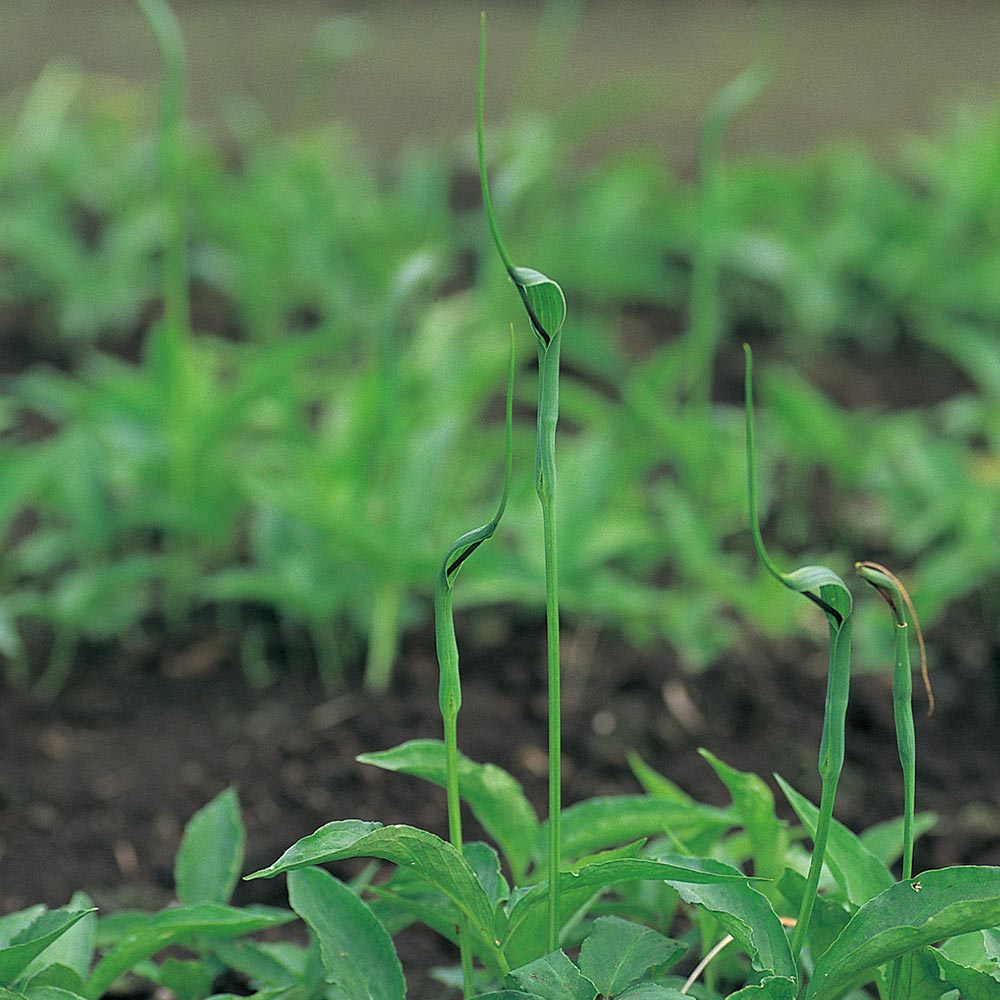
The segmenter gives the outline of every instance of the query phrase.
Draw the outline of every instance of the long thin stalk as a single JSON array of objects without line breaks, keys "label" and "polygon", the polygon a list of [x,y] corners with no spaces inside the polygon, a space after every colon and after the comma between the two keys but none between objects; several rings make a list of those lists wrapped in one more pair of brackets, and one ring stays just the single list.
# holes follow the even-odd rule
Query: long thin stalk
[{"label": "long thin stalk", "polygon": [[[453,586],[458,573],[464,563],[480,544],[493,536],[505,510],[508,498],[512,468],[513,416],[513,391],[515,368],[514,337],[511,329],[505,423],[506,433],[505,459],[501,494],[495,514],[489,522],[464,534],[448,549],[438,572],[435,595],[435,627],[436,649],[440,672],[439,689],[439,706],[443,722],[446,763],[446,789],[450,844],[461,854],[463,845],[458,760],[457,722],[462,700],[459,657],[453,614]],[[462,916],[457,927],[465,998],[471,997],[474,993],[472,952],[468,944],[468,921]]]},{"label": "long thin stalk", "polygon": [[561,855],[561,688],[556,514],[556,472],[555,437],[558,420],[561,331],[566,312],[565,298],[558,284],[536,270],[514,265],[501,237],[494,213],[487,176],[484,143],[484,92],[486,37],[484,12],[481,17],[481,25],[477,96],[477,142],[480,176],[484,205],[491,234],[499,256],[524,305],[537,341],[539,364],[539,378],[535,467],[536,490],[542,508],[546,595],[549,787],[548,898],[547,944],[550,952],[559,947],[560,908],[559,872]]},{"label": "long thin stalk", "polygon": [[[892,612],[894,628],[893,706],[898,752],[902,771],[904,792],[902,880],[910,880],[913,876],[913,854],[915,799],[916,744],[912,705],[912,675],[909,648],[909,633],[911,624],[918,640],[922,675],[928,700],[928,714],[933,711],[934,699],[927,671],[926,655],[920,626],[913,603],[904,585],[893,573],[878,563],[866,561],[854,564],[857,574],[879,592]],[[913,957],[909,954],[894,961],[891,968],[889,1000],[903,1000],[902,982],[909,981]]]},{"label": "long thin stalk", "polygon": [[[752,381],[752,353],[746,344],[745,395],[748,498],[752,537],[759,558],[770,573],[785,586],[804,596],[822,609],[828,621],[829,639],[829,665],[823,727],[818,764],[821,781],[821,799],[806,887],[791,944],[792,955],[798,961],[808,933],[829,836],[837,789],[844,759],[846,713],[849,696],[853,600],[845,582],[831,570],[822,566],[806,566],[789,573],[780,570],[767,554],[760,529],[755,469],[756,459]],[[803,979],[799,993],[806,987]]]}]

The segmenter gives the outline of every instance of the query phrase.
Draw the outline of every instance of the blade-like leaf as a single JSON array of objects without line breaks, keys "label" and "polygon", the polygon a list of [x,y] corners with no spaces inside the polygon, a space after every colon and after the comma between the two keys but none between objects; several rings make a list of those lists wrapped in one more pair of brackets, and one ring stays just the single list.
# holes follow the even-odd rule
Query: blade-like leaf
[{"label": "blade-like leaf", "polygon": [[333,876],[317,868],[307,868],[288,872],[289,903],[315,934],[320,944],[327,979],[343,991],[346,1000],[404,1000],[406,989],[402,969],[390,937],[363,901]]},{"label": "blade-like leaf", "polygon": [[962,866],[925,872],[916,879],[895,884],[862,906],[830,948],[818,959],[805,996],[807,1000],[833,1000],[848,989],[872,978],[875,969],[901,955],[952,936],[1000,924],[1000,867]]},{"label": "blade-like leaf", "polygon": [[470,866],[454,847],[428,832],[409,826],[385,826],[353,820],[331,822],[293,845],[271,866],[249,875],[248,879],[273,876],[282,872],[354,857],[377,857],[411,870],[449,898],[468,919],[470,928],[491,953],[499,955],[493,934],[493,913],[490,901]]},{"label": "blade-like leaf", "polygon": [[[538,820],[519,783],[507,772],[492,764],[480,764],[458,754],[459,792],[485,830],[496,842],[507,858],[516,881],[521,881],[526,873],[533,844],[537,835]],[[391,771],[414,775],[444,787],[446,783],[444,742],[429,739],[411,741],[389,750],[359,755],[358,761]]]},{"label": "blade-like leaf", "polygon": [[560,950],[544,956],[511,972],[509,980],[520,988],[529,989],[545,1000],[595,1000],[598,991],[594,984],[582,974],[566,955]]},{"label": "blade-like leaf", "polygon": [[225,790],[195,814],[186,826],[175,861],[174,875],[177,898],[181,903],[228,903],[238,879],[243,862],[245,831],[241,819],[239,801],[235,790],[231,788]]},{"label": "blade-like leaf", "polygon": [[[859,836],[861,843],[886,867],[893,865],[903,855],[903,820],[901,816],[891,820],[876,824],[862,832]],[[915,840],[933,828],[939,819],[934,812],[922,812],[915,815],[913,819],[913,834]]]},{"label": "blade-like leaf", "polygon": [[[825,861],[838,884],[843,888],[849,902],[855,906],[860,906],[892,885],[894,880],[888,869],[861,842],[853,833],[837,821],[832,820]],[[814,836],[819,814],[817,807],[776,774],[775,779],[810,836]]]},{"label": "blade-like leaf", "polygon": [[213,903],[204,903],[170,908],[156,913],[123,937],[99,962],[87,983],[86,996],[92,1000],[101,996],[120,976],[140,961],[171,945],[187,943],[199,939],[234,938],[285,924],[295,917],[291,912],[267,907],[250,907],[239,909]]},{"label": "blade-like leaf", "polygon": [[584,941],[579,954],[579,969],[595,985],[602,996],[617,996],[652,967],[669,963],[686,950],[684,945],[649,928],[617,917],[610,916],[597,919],[589,935]]}]

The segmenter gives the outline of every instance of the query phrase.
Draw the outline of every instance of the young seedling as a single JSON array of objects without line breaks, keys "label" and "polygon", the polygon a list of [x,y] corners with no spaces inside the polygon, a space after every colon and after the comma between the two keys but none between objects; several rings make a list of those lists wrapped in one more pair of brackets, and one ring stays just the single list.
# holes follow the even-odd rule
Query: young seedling
[{"label": "young seedling", "polygon": [[537,341],[539,365],[535,483],[542,510],[546,588],[549,754],[549,836],[548,855],[549,901],[548,941],[550,950],[556,950],[559,936],[559,885],[561,786],[561,710],[556,511],[556,473],[555,440],[559,401],[559,364],[562,326],[566,315],[566,302],[560,285],[536,270],[514,265],[505,247],[495,218],[487,175],[484,144],[484,95],[486,36],[485,13],[482,13],[477,95],[477,144],[480,179],[486,215],[496,249],[521,298]]},{"label": "young seedling", "polygon": [[832,820],[837,787],[844,759],[846,709],[849,695],[851,630],[853,603],[851,594],[843,580],[828,567],[811,565],[786,573],[777,568],[768,555],[760,532],[755,471],[755,445],[752,382],[752,353],[749,345],[744,345],[746,362],[745,373],[746,446],[748,461],[748,489],[750,524],[754,543],[758,556],[765,567],[783,585],[801,594],[818,606],[827,618],[830,644],[828,681],[819,758],[819,771],[821,779],[821,801],[807,883],[792,939],[792,951],[797,961],[809,929]]},{"label": "young seedling", "polygon": [[[514,334],[512,325],[506,403],[506,449],[501,494],[495,514],[489,522],[460,536],[448,550],[437,574],[435,590],[435,625],[436,647],[440,673],[439,701],[444,733],[449,840],[458,852],[462,852],[461,806],[458,770],[457,720],[462,700],[458,650],[453,617],[453,590],[456,577],[467,559],[482,543],[492,537],[506,508],[509,492],[512,464],[513,416],[513,393],[515,366]],[[462,968],[464,997],[469,998],[473,992],[472,955],[468,940],[467,920],[461,919],[458,934]]]},{"label": "young seedling", "polygon": [[[880,564],[870,561],[855,563],[855,572],[880,594],[891,610],[894,626],[893,704],[898,750],[903,776],[904,795],[902,879],[909,882],[913,877],[913,861],[916,747],[912,705],[912,682],[909,649],[909,632],[911,624],[917,638],[922,676],[928,701],[928,715],[933,712],[934,698],[928,675],[924,642],[914,605],[904,585],[893,573]],[[907,956],[893,962],[890,985],[889,1000],[899,1000],[902,981],[910,979],[911,957]]]}]

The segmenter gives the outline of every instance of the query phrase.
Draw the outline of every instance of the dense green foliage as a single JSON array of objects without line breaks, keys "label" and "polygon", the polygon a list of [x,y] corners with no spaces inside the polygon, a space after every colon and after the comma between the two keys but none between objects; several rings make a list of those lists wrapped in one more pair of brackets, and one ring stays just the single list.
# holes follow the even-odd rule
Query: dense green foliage
[{"label": "dense green foliage", "polygon": [[[491,417],[506,356],[503,316],[513,317],[477,205],[459,196],[469,164],[422,149],[376,171],[343,125],[282,137],[262,129],[215,143],[184,130],[180,147],[194,331],[178,361],[158,322],[165,208],[146,96],[53,69],[44,74],[0,134],[0,313],[21,349],[3,383],[0,520],[5,539],[0,634],[9,681],[27,684],[44,666],[27,662],[22,629],[39,620],[55,635],[43,694],[58,690],[80,640],[123,636],[160,613],[176,628],[202,608],[233,624],[247,609],[274,608],[295,656],[313,659],[330,683],[366,649],[371,683],[386,683],[402,629],[429,617],[435,564],[461,510],[488,509],[499,427]],[[841,567],[868,553],[891,552],[906,566],[928,626],[956,601],[996,579],[1000,448],[1000,353],[995,336],[1000,214],[994,179],[1000,166],[1000,114],[958,114],[947,132],[906,141],[900,159],[885,167],[859,148],[832,146],[795,162],[741,161],[712,169],[713,213],[701,211],[702,187],[680,181],[651,153],[614,154],[570,171],[579,137],[570,126],[528,117],[489,132],[496,208],[522,258],[552,267],[574,306],[573,332],[563,346],[560,569],[562,609],[641,640],[663,635],[693,667],[709,662],[749,627],[774,633],[802,626],[802,612],[753,572],[743,530],[741,426],[733,391],[733,332],[751,334],[768,366],[761,387],[774,454],[781,454],[785,497],[779,509],[763,498],[775,548]],[[530,484],[514,482],[506,525],[459,600],[543,606],[542,552]],[[714,407],[685,406],[689,271],[709,223],[719,269]],[[259,614],[243,638],[247,671],[261,676]],[[828,538],[810,538],[808,508],[822,489]],[[518,421],[516,450],[530,449],[530,426]],[[824,367],[847,353],[860,360],[854,367]],[[917,381],[938,370],[945,389]],[[526,376],[518,398],[534,395]]]}]

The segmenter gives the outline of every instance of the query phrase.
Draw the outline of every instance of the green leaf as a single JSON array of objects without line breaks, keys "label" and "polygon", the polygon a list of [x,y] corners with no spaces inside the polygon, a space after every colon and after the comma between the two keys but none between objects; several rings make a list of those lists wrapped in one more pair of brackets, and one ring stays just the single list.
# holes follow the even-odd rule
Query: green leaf
[{"label": "green leaf", "polygon": [[[891,820],[876,824],[862,832],[859,836],[861,843],[884,865],[888,868],[901,858],[903,851],[903,817],[898,817]],[[915,840],[934,827],[939,819],[934,812],[921,812],[913,816],[913,835]]]},{"label": "green leaf", "polygon": [[602,996],[617,996],[636,980],[642,977],[651,967],[671,962],[687,949],[684,945],[649,928],[614,916],[595,919],[592,930],[584,941],[578,958],[580,971],[591,980]]},{"label": "green leaf", "polygon": [[[86,893],[76,892],[66,909],[72,911],[86,911],[85,915],[37,956],[24,972],[24,980],[75,990],[82,989],[94,956],[97,920],[93,902]],[[40,974],[44,975],[44,980],[37,979]]]},{"label": "green leaf", "polygon": [[509,270],[509,274],[520,294],[535,333],[545,346],[558,334],[566,318],[567,309],[565,297],[559,285],[554,281],[536,270],[526,267],[515,267]]},{"label": "green leaf", "polygon": [[786,826],[776,816],[774,797],[766,783],[757,775],[737,770],[726,764],[706,749],[698,749],[701,756],[706,759],[731,794],[734,808],[745,830],[751,845],[755,874],[773,880],[779,878],[784,868],[784,855],[787,844]]},{"label": "green leaf", "polygon": [[767,898],[749,883],[740,880],[741,872],[729,865],[710,859],[671,857],[663,859],[685,864],[702,872],[731,876],[727,882],[719,884],[691,884],[690,880],[680,881],[666,879],[686,902],[695,904],[710,912],[747,953],[757,971],[773,976],[796,979],[797,971],[785,930]]},{"label": "green leaf", "polygon": [[841,577],[828,567],[817,565],[809,565],[781,575],[781,581],[792,590],[819,601],[829,616],[831,610],[838,626],[851,615],[853,607],[853,599],[850,591]]},{"label": "green leaf", "polygon": [[181,903],[228,903],[238,879],[244,856],[245,832],[241,819],[239,800],[234,789],[228,788],[195,814],[186,826],[175,861],[174,874],[177,897]]},{"label": "green leaf", "polygon": [[963,1000],[998,1000],[1000,996],[1000,982],[994,977],[979,970],[962,965],[950,959],[939,950],[931,949],[944,979],[952,986],[959,991]]},{"label": "green leaf", "polygon": [[[564,862],[618,844],[650,836],[668,835],[692,850],[706,849],[720,836],[734,825],[733,812],[696,803],[690,804],[640,795],[624,795],[592,798],[564,809],[561,822],[561,851]],[[536,856],[543,857],[548,834],[547,823],[542,825],[536,848]]]},{"label": "green leaf", "polygon": [[201,903],[168,908],[153,915],[126,934],[108,952],[94,970],[87,984],[86,997],[96,1000],[125,972],[141,961],[172,945],[184,944],[203,939],[224,939],[237,937],[282,925],[293,919],[293,914],[287,911],[266,907],[249,907],[238,909],[214,903]]},{"label": "green leaf", "polygon": [[492,846],[479,841],[463,843],[462,852],[494,907],[510,899],[510,888],[502,873],[499,857],[496,851]]},{"label": "green leaf", "polygon": [[316,868],[306,868],[288,872],[288,888],[290,904],[312,930],[319,941],[328,980],[345,993],[345,1000],[404,1000],[406,988],[401,965],[390,937],[363,901],[346,886],[328,873]]},{"label": "green leaf", "polygon": [[471,1000],[545,1000],[534,993],[529,993],[514,989],[503,989],[503,990],[477,995]]},{"label": "green leaf", "polygon": [[635,986],[619,996],[615,1000],[690,1000],[691,995],[682,993],[678,989],[654,983],[643,983]]},{"label": "green leaf", "polygon": [[760,984],[749,986],[729,995],[728,1000],[795,1000],[796,994],[796,983],[794,979],[783,977],[766,977]]},{"label": "green leaf", "polygon": [[409,826],[389,826],[353,820],[331,822],[294,844],[271,866],[249,875],[248,879],[273,876],[282,872],[354,857],[376,857],[410,869],[448,897],[468,919],[471,930],[495,957],[499,954],[493,934],[493,913],[490,901],[470,866],[454,847],[428,832]]},{"label": "green leaf", "polygon": [[896,883],[861,907],[831,947],[818,959],[805,996],[807,1000],[833,1000],[848,989],[872,978],[876,968],[906,953],[952,936],[1000,924],[1000,867],[966,866],[929,871],[908,882]]},{"label": "green leaf", "polygon": [[8,945],[0,949],[0,982],[14,983],[34,959],[78,922],[93,910],[56,909],[42,912],[26,926],[13,936]]},{"label": "green leaf", "polygon": [[[493,838],[508,860],[515,881],[521,881],[527,871],[538,827],[536,814],[524,795],[521,785],[509,773],[494,765],[476,763],[460,753],[458,758],[459,792],[487,833]],[[414,775],[445,788],[446,782],[444,742],[436,740],[414,740],[385,751],[362,754],[356,760],[390,771]]]},{"label": "green leaf", "polygon": [[679,804],[691,804],[695,801],[677,785],[654,769],[648,764],[634,751],[629,751],[627,758],[631,770],[646,793],[652,797],[670,800]]},{"label": "green leaf", "polygon": [[[617,858],[610,860],[591,863],[569,871],[561,872],[559,876],[561,905],[560,927],[579,905],[576,901],[582,894],[585,900],[594,891],[630,881],[658,880],[687,881],[709,884],[735,881],[746,882],[746,876],[713,873],[682,865],[665,863],[645,858]],[[521,961],[526,954],[536,954],[541,939],[538,935],[536,917],[547,906],[548,880],[546,879],[518,898],[509,911],[504,949],[511,962]]]},{"label": "green leaf", "polygon": [[183,960],[170,956],[165,959],[157,970],[157,982],[177,1000],[201,1000],[212,992],[211,987],[217,973],[217,965],[206,961]]},{"label": "green leaf", "polygon": [[[860,906],[892,885],[894,880],[888,869],[861,842],[853,833],[836,820],[832,819],[825,860],[834,878],[843,889],[849,902],[855,906]],[[814,836],[819,814],[817,807],[776,774],[775,779],[810,836]]]},{"label": "green leaf", "polygon": [[509,979],[518,986],[532,991],[545,1000],[595,1000],[598,991],[595,985],[583,975],[565,954],[560,950],[544,956],[511,972]]}]

